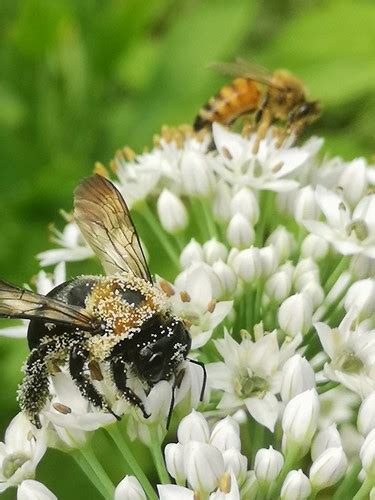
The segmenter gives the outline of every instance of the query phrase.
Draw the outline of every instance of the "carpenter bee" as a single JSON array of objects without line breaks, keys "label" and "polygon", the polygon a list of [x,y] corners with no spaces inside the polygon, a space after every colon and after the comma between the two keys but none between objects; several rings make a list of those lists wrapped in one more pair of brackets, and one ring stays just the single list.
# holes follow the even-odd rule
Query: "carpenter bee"
[{"label": "carpenter bee", "polygon": [[[81,394],[95,407],[114,414],[104,397],[92,383],[101,378],[100,366],[106,367],[120,396],[140,409],[144,417],[148,417],[142,401],[127,385],[127,373],[135,374],[148,389],[161,380],[173,380],[172,402],[168,418],[168,425],[173,405],[174,390],[182,362],[186,359],[191,345],[191,339],[185,324],[173,315],[168,307],[166,295],[154,285],[145,258],[138,236],[126,204],[120,193],[110,181],[98,174],[81,181],[74,194],[74,218],[84,237],[100,260],[108,276],[83,276],[75,278],[58,286],[45,296],[0,281],[0,317],[30,319],[27,337],[30,350],[24,369],[25,376],[19,388],[18,399],[21,408],[36,427],[41,428],[40,413],[49,398],[49,377],[61,366],[67,366],[70,374]],[[203,364],[197,362],[204,370],[203,395],[206,376]]]},{"label": "carpenter bee", "polygon": [[211,126],[214,121],[228,126],[242,115],[253,114],[259,137],[263,137],[270,126],[277,121],[285,123],[287,132],[292,132],[298,135],[306,125],[316,120],[320,113],[320,105],[318,101],[308,100],[305,88],[300,80],[286,70],[277,70],[273,74],[262,68],[255,67],[240,59],[232,63],[213,65],[222,73],[235,76],[234,80],[228,85],[223,86],[216,96],[212,97],[200,110],[194,122],[194,129],[198,130]]}]

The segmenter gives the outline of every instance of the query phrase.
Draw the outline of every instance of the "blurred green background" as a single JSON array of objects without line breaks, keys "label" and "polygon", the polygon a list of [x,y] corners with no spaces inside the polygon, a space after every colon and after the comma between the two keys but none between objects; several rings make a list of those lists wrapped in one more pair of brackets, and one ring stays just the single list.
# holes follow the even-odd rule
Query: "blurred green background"
[{"label": "blurred green background", "polygon": [[[81,178],[89,174],[96,159],[108,164],[116,149],[127,144],[138,150],[151,142],[152,135],[164,124],[191,123],[200,106],[216,92],[225,79],[206,68],[210,62],[233,60],[237,55],[272,69],[285,67],[304,79],[312,97],[322,100],[324,108],[322,118],[308,131],[326,137],[325,151],[349,159],[355,156],[371,157],[374,153],[375,77],[375,2],[371,0],[147,0],[0,0],[0,162],[1,181],[0,212],[0,276],[21,285],[39,270],[34,255],[48,247],[47,223],[59,220],[57,213],[60,208],[70,210],[73,188]],[[98,498],[97,494],[68,458],[56,452],[49,452],[37,475],[60,498]],[[0,338],[1,383],[0,402],[1,431],[5,430],[10,418],[16,413],[15,392],[20,376],[20,367],[27,353],[25,342]],[[113,476],[118,481],[123,473],[119,464]],[[5,493],[4,498],[16,498],[13,491]],[[77,272],[77,267],[71,266],[69,272]],[[107,444],[97,442],[102,450]]]}]

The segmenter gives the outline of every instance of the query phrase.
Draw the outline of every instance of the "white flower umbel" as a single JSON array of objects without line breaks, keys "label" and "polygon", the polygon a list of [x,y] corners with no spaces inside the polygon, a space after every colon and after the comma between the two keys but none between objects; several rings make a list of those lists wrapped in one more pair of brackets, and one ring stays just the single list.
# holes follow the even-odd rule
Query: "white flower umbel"
[{"label": "white flower umbel", "polygon": [[[71,453],[103,497],[112,499],[115,489],[107,463],[103,469],[88,439],[93,432],[107,432],[129,475],[116,488],[116,497],[157,499],[156,488],[161,500],[182,499],[236,500],[254,498],[304,499],[329,486],[328,496],[360,499],[369,497],[374,482],[373,394],[375,390],[374,274],[375,270],[375,167],[367,165],[365,160],[321,159],[317,156],[323,140],[315,138],[297,145],[295,137],[287,137],[281,146],[270,129],[263,140],[246,130],[241,135],[214,123],[211,131],[194,132],[192,127],[163,128],[150,151],[138,155],[127,146],[117,154],[109,169],[97,164],[95,172],[111,178],[136,216],[138,234],[147,238],[150,270],[166,297],[165,313],[181,319],[192,337],[192,350],[175,375],[152,386],[142,381],[131,365],[127,366],[126,383],[141,399],[150,418],[145,419],[139,409],[128,404],[115,389],[106,361],[99,365],[105,379],[93,383],[124,422],[116,425],[111,414],[98,410],[81,397],[69,375],[68,363],[61,359],[58,372],[51,376],[51,397],[42,412],[42,420],[48,432],[48,445]],[[20,432],[20,445],[13,454],[8,436],[2,449],[1,488],[20,484],[18,495],[44,497],[43,487],[28,481],[46,445],[33,428],[30,441]],[[62,232],[53,231],[56,248],[39,254],[43,265],[61,262],[53,279],[41,272],[36,279],[38,291],[44,294],[64,280],[63,263],[86,259],[92,255],[71,217],[66,217],[67,223]],[[143,457],[131,440],[139,440],[148,447],[154,467],[148,462],[147,476],[143,468]],[[209,380],[201,402],[204,372],[194,361],[205,362]],[[166,421],[173,401],[171,432],[167,434]],[[26,335],[24,325],[10,333]],[[178,443],[169,442],[177,427]],[[168,281],[156,275],[165,271]],[[85,376],[89,376],[91,366],[85,366]],[[310,479],[299,469],[310,472]]]}]

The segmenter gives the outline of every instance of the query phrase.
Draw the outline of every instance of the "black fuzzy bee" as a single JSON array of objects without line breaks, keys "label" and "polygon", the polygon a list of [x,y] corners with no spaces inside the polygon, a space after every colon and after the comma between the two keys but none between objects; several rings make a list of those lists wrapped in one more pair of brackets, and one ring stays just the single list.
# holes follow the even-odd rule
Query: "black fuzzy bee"
[{"label": "black fuzzy bee", "polygon": [[[41,428],[39,414],[49,398],[49,375],[55,373],[59,366],[68,365],[70,375],[83,396],[96,407],[113,413],[106,400],[93,384],[93,380],[101,378],[99,363],[108,367],[114,383],[120,395],[141,410],[144,416],[148,417],[141,400],[127,385],[127,373],[131,372],[150,388],[159,381],[173,379],[175,387],[182,362],[186,359],[191,345],[191,338],[183,322],[172,315],[163,292],[154,286],[136,231],[125,202],[113,184],[102,176],[94,175],[81,183],[75,191],[74,200],[74,218],[86,240],[100,260],[108,276],[88,276],[78,277],[58,286],[45,296],[0,281],[0,317],[31,319],[27,335],[30,352],[24,368],[25,375],[18,394],[18,400],[21,408],[36,427]],[[201,397],[204,390],[205,372]],[[168,423],[173,406],[172,400]]]}]

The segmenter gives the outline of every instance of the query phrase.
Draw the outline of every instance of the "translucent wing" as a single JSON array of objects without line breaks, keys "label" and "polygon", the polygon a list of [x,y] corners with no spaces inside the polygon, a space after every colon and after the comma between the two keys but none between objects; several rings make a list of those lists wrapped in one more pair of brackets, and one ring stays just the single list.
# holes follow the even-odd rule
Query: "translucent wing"
[{"label": "translucent wing", "polygon": [[241,77],[248,78],[271,87],[280,88],[272,82],[273,76],[271,72],[264,68],[248,62],[238,57],[234,62],[226,63],[215,63],[209,66],[222,74],[237,77]]},{"label": "translucent wing", "polygon": [[68,305],[62,302],[16,286],[0,280],[0,317],[26,319],[42,319],[56,323],[73,325],[85,330],[93,330],[97,327],[96,320],[84,309],[76,306]]},{"label": "translucent wing", "polygon": [[151,276],[136,231],[125,202],[120,193],[110,181],[99,175],[95,175],[82,181],[75,192],[75,200],[74,217],[84,237],[102,263],[105,270],[108,274],[126,271],[151,282]]}]

